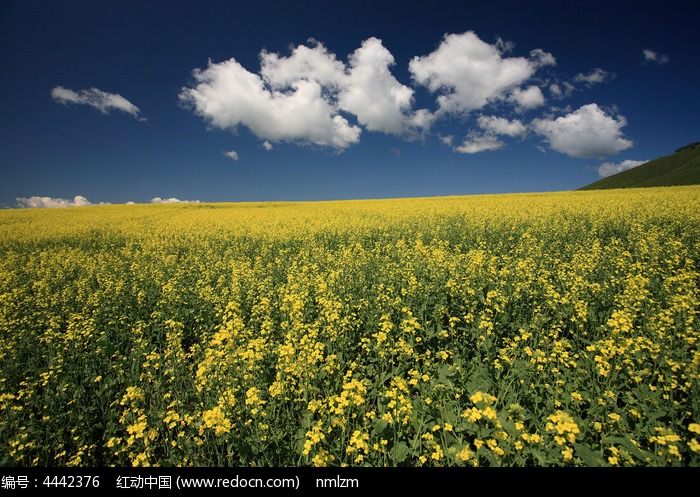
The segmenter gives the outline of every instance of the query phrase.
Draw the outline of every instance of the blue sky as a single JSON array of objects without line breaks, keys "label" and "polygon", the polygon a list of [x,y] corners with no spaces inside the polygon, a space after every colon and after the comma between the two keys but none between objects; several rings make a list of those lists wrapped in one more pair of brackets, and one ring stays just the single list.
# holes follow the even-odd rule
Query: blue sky
[{"label": "blue sky", "polygon": [[700,64],[696,1],[434,1],[170,1],[143,0],[57,1],[7,0],[0,3],[0,86],[2,102],[0,117],[0,207],[19,207],[165,201],[248,201],[349,199],[572,190],[610,174],[669,153],[700,138]]}]

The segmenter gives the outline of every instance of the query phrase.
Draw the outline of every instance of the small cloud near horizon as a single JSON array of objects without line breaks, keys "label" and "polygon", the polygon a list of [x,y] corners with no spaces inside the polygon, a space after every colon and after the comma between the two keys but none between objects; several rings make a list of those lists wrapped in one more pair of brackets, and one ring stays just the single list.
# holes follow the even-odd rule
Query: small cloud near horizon
[{"label": "small cloud near horizon", "polygon": [[151,199],[150,203],[155,204],[160,204],[183,203],[199,203],[199,200],[181,200],[175,197],[166,198],[164,199],[160,197],[155,197]]},{"label": "small cloud near horizon", "polygon": [[[76,195],[72,199],[68,199],[56,197],[44,196],[16,197],[16,207],[21,208],[54,208],[77,207],[87,206],[116,205],[109,202],[104,202],[94,203],[90,201],[83,195]],[[164,198],[158,197],[154,197],[150,199],[149,203],[154,204],[192,203],[199,203],[199,200],[181,200],[175,197]],[[122,205],[134,205],[138,202],[128,201]]]},{"label": "small cloud near horizon", "polygon": [[86,206],[95,205],[82,195],[76,195],[73,199],[53,198],[55,197],[43,196],[17,197],[16,200],[18,208],[50,208],[73,207]]},{"label": "small cloud near horizon", "polygon": [[618,163],[606,162],[600,165],[597,169],[598,174],[602,177],[607,177],[619,173],[623,171],[628,170],[648,162],[649,161],[643,160],[625,160]]}]

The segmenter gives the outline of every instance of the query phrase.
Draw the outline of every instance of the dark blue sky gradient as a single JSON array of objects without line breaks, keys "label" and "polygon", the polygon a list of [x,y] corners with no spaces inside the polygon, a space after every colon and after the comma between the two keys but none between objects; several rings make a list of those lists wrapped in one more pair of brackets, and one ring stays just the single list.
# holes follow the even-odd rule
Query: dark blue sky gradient
[{"label": "dark blue sky gradient", "polygon": [[[288,2],[140,0],[62,1],[7,0],[0,3],[0,98],[0,207],[16,207],[18,197],[43,196],[70,199],[80,194],[94,203],[148,202],[154,197],[209,201],[307,200],[423,196],[576,189],[600,178],[597,169],[601,163],[653,159],[700,138],[700,46],[697,28],[699,1],[458,1],[292,1]],[[546,99],[543,106],[521,114],[495,105],[464,115],[437,120],[423,139],[413,141],[363,128],[359,142],[339,152],[325,147],[279,142],[269,152],[261,146],[262,141],[242,125],[236,131],[215,129],[177,99],[182,88],[194,86],[192,70],[233,58],[250,72],[259,72],[261,49],[287,57],[293,48],[314,37],[342,62],[369,37],[378,37],[394,57],[393,77],[414,90],[414,108],[437,110],[436,95],[412,80],[408,61],[436,50],[445,34],[468,31],[492,45],[499,37],[515,45],[508,57],[525,57],[537,47],[556,56],[556,66],[542,68],[525,85],[540,84]],[[438,136],[452,134],[458,143],[474,128],[477,115],[499,115],[528,124],[535,118],[562,116],[592,102],[627,119],[621,134],[635,145],[609,157],[597,159],[571,157],[550,148],[542,136],[530,131],[524,138],[503,137],[502,149],[464,155],[443,144]],[[107,116],[86,105],[63,105],[51,99],[51,90],[57,85],[77,91],[93,87],[123,96],[139,108],[145,122],[113,109]],[[568,99],[552,100],[544,81],[568,81],[598,67],[614,76],[589,88],[582,84]],[[643,60],[643,48],[668,56],[668,63],[658,64]],[[238,153],[238,162],[223,155],[232,149]]]}]

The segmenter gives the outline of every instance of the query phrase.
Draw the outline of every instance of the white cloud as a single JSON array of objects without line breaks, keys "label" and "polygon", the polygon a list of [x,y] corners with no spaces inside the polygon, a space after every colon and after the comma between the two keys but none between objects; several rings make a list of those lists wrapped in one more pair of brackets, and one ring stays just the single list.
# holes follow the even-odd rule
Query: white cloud
[{"label": "white cloud", "polygon": [[559,99],[567,98],[572,95],[575,89],[576,89],[574,85],[566,81],[561,83],[554,83],[550,84],[549,89],[550,93],[554,98]]},{"label": "white cloud", "polygon": [[644,160],[640,161],[636,160],[625,160],[618,163],[606,162],[600,165],[597,170],[601,177],[607,177],[629,169],[631,169],[647,162]]},{"label": "white cloud", "polygon": [[227,151],[229,152],[224,152],[224,155],[230,158],[235,161],[237,161],[239,160],[239,156],[237,152],[235,151]]},{"label": "white cloud", "polygon": [[461,146],[455,147],[455,151],[465,154],[472,154],[487,151],[497,150],[503,147],[504,143],[495,136],[491,134],[480,134],[471,132],[465,139]]},{"label": "white cloud", "polygon": [[[437,48],[426,55],[413,57],[407,65],[414,85],[422,85],[436,95],[436,110],[415,109],[415,90],[397,80],[391,71],[395,63],[394,57],[378,38],[369,37],[343,61],[316,40],[292,48],[288,56],[261,50],[259,73],[251,72],[233,58],[193,70],[194,85],[180,89],[179,101],[215,128],[234,131],[244,126],[260,139],[264,150],[271,150],[276,143],[283,142],[329,147],[341,151],[359,142],[363,130],[384,133],[410,139],[429,130],[437,119],[451,115],[465,115],[493,104],[520,112],[545,105],[543,89],[548,88],[550,97],[558,99],[568,97],[580,87],[587,87],[604,82],[615,75],[599,68],[575,76],[568,81],[554,80],[533,84],[535,73],[543,67],[557,65],[556,57],[540,48],[531,50],[526,57],[509,56],[515,45],[499,38],[493,44],[485,43],[472,30],[459,34],[446,34]],[[620,129],[626,125],[625,117],[608,115],[594,103],[575,110],[549,109],[564,115],[533,120],[530,125],[503,117],[482,115],[477,119],[479,128],[470,131],[458,147],[452,135],[437,137],[460,154],[500,149],[504,145],[499,136],[522,137],[531,129],[545,138],[551,149],[576,157],[605,157],[632,146],[632,142],[623,137]],[[225,152],[234,160],[239,160],[236,152]]]},{"label": "white cloud", "polygon": [[494,116],[487,116],[481,115],[477,120],[479,127],[492,134],[499,135],[504,135],[514,137],[522,136],[526,133],[527,129],[519,120],[509,120],[505,118]]},{"label": "white cloud", "polygon": [[515,47],[515,43],[511,41],[502,39],[501,37],[497,37],[496,43],[494,45],[501,54],[512,52]]},{"label": "white cloud", "polygon": [[140,109],[125,98],[118,94],[105,92],[96,88],[92,88],[76,92],[72,90],[59,86],[55,86],[51,91],[51,95],[54,101],[66,105],[71,104],[88,105],[98,110],[105,115],[109,114],[110,110],[115,109],[126,113],[139,120],[146,120],[141,115]]},{"label": "white cloud", "polygon": [[284,90],[291,87],[300,80],[314,81],[325,87],[334,87],[339,85],[344,78],[345,65],[337,60],[335,55],[329,52],[321,43],[314,40],[309,40],[313,46],[298,45],[289,57],[281,57],[277,54],[263,50],[260,55],[261,63],[261,69],[260,73],[263,79],[275,90]]},{"label": "white cloud", "polygon": [[538,68],[546,66],[552,66],[557,64],[556,59],[552,54],[538,48],[530,51],[530,57],[533,64],[535,68]]},{"label": "white cloud", "polygon": [[[376,37],[365,39],[361,46],[350,55],[347,65],[340,61],[319,42],[311,40],[311,46],[299,45],[287,57],[263,50],[260,55],[261,67],[259,75],[248,71],[234,59],[218,63],[209,63],[207,69],[193,71],[196,86],[182,89],[179,96],[182,102],[217,128],[230,129],[245,126],[268,145],[281,141],[313,144],[342,150],[359,142],[362,128],[407,137],[430,127],[434,116],[426,109],[412,110],[414,90],[398,82],[389,69],[395,64],[393,56]],[[353,114],[357,119],[357,125],[350,123],[341,113]]]},{"label": "white cloud", "polygon": [[454,135],[438,135],[438,139],[439,138],[441,142],[450,147],[452,147],[454,139]]},{"label": "white cloud", "polygon": [[656,63],[661,65],[669,62],[670,60],[669,56],[665,54],[660,54],[653,50],[649,49],[643,49],[642,52],[645,61],[650,62]]},{"label": "white cloud", "polygon": [[42,196],[20,197],[16,198],[18,207],[25,208],[47,208],[68,207],[85,206],[94,205],[85,197],[77,194],[72,200]]},{"label": "white cloud", "polygon": [[362,46],[350,55],[348,71],[338,98],[340,108],[357,116],[358,122],[371,131],[379,131],[400,136],[405,134],[414,128],[428,128],[432,120],[432,115],[424,108],[415,113],[411,111],[413,100],[413,90],[397,81],[388,69],[395,64],[394,58],[379,39],[373,37],[363,41]]},{"label": "white cloud", "polygon": [[614,117],[607,115],[597,104],[593,103],[581,107],[573,112],[555,119],[536,119],[532,121],[532,127],[536,133],[544,136],[552,149],[570,156],[580,158],[602,158],[615,154],[632,146],[633,142],[624,138],[621,132],[621,128],[628,124],[623,116]]},{"label": "white cloud", "polygon": [[461,145],[453,147],[454,135],[440,136],[440,140],[445,144],[453,148],[454,151],[465,154],[473,154],[488,151],[498,150],[505,145],[503,141],[498,138],[498,134],[511,137],[522,136],[527,132],[527,128],[518,120],[509,120],[505,118],[494,116],[488,116],[480,115],[477,120],[478,125],[484,132],[470,131],[465,138]]},{"label": "white cloud", "polygon": [[587,73],[578,73],[569,81],[556,80],[550,83],[548,89],[552,97],[559,100],[570,97],[576,91],[581,90],[576,85],[581,85],[590,88],[597,84],[601,84],[616,77],[615,73],[610,72],[599,68],[595,68]]},{"label": "white cloud", "polygon": [[[219,64],[210,62],[206,70],[197,69],[192,73],[197,83],[195,87],[182,89],[179,96],[181,101],[213,126],[222,129],[235,129],[240,125],[246,126],[260,139],[272,142],[281,141],[306,143],[343,149],[358,142],[361,130],[347,121],[324,93],[322,85],[307,74],[292,80],[289,74],[291,70],[286,63],[276,60],[277,69],[267,69],[267,75],[272,78],[268,84],[259,76],[248,71],[232,58]],[[289,78],[289,88],[275,89]]]},{"label": "white cloud", "polygon": [[[77,195],[72,199],[67,199],[44,196],[16,197],[17,206],[21,208],[51,208],[74,207],[100,205],[112,205],[108,202],[100,202],[96,204],[91,202],[85,197],[81,195]],[[154,197],[149,201],[154,204],[185,203],[199,203],[199,200],[183,200],[173,197],[168,198]],[[124,205],[132,205],[136,203],[132,201],[127,201]]]},{"label": "white cloud", "polygon": [[150,202],[154,204],[160,204],[183,203],[199,203],[199,200],[181,200],[177,198],[173,197],[168,198],[164,199],[160,197],[153,197]]},{"label": "white cloud", "polygon": [[596,84],[602,83],[614,77],[614,74],[606,71],[600,68],[595,68],[587,74],[582,73],[578,73],[573,79],[574,82],[581,83],[585,84],[588,88]]},{"label": "white cloud", "polygon": [[554,57],[540,49],[531,51],[531,59],[520,57],[503,57],[504,45],[501,40],[494,45],[484,42],[474,32],[468,31],[461,34],[449,34],[444,37],[439,47],[429,55],[413,57],[409,64],[409,69],[416,82],[427,87],[432,92],[439,92],[437,99],[440,113],[465,113],[482,108],[492,102],[504,99],[508,93],[529,79],[539,67],[555,63]]},{"label": "white cloud", "polygon": [[519,110],[523,110],[535,108],[543,105],[545,101],[544,97],[539,87],[533,85],[525,89],[517,88],[514,90],[508,98],[508,100],[516,104]]}]

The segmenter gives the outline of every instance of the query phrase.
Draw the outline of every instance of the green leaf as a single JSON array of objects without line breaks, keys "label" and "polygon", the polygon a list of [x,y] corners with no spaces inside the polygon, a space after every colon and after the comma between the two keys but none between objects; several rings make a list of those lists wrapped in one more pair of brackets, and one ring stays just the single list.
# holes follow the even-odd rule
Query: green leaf
[{"label": "green leaf", "polygon": [[394,445],[392,449],[392,456],[395,463],[400,463],[406,460],[410,452],[409,448],[406,443],[401,441]]},{"label": "green leaf", "polygon": [[384,432],[388,425],[387,421],[384,420],[380,418],[374,418],[373,422],[374,428],[374,433],[378,435],[379,435]]},{"label": "green leaf", "polygon": [[296,446],[297,450],[300,452],[303,450],[304,444],[306,440],[306,430],[302,428],[299,428],[296,432],[296,438],[295,436]]},{"label": "green leaf", "polygon": [[455,371],[453,369],[450,365],[441,365],[438,370],[438,379],[441,381],[439,382],[447,384],[449,382],[448,378],[455,375]]},{"label": "green leaf", "polygon": [[480,391],[488,393],[492,383],[486,367],[481,364],[476,364],[467,382],[466,387],[467,392],[471,395],[477,391]]},{"label": "green leaf", "polygon": [[585,445],[581,444],[576,444],[574,447],[576,456],[582,459],[585,465],[591,467],[598,467],[604,465],[604,460],[601,454],[593,450],[589,447]]}]

